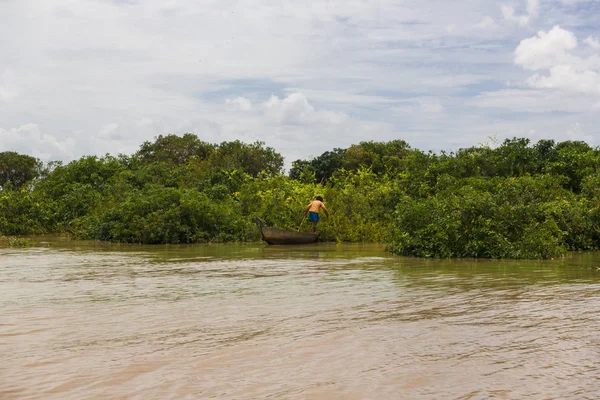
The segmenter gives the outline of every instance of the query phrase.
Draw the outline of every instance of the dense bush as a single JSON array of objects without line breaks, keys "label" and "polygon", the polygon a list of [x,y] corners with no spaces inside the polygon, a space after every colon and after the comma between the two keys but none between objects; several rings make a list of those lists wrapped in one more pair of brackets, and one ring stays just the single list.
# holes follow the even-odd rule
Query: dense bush
[{"label": "dense bush", "polygon": [[23,189],[17,191],[5,190],[0,190],[0,235],[24,235],[40,233],[44,231],[43,225],[44,219],[42,215],[43,211],[39,203],[36,202],[31,193]]},{"label": "dense bush", "polygon": [[545,175],[536,178],[528,177],[508,178],[498,177],[490,179],[471,178],[446,184],[440,182],[440,189],[435,196],[420,201],[406,196],[397,206],[394,238],[391,250],[398,254],[428,257],[542,258],[560,257],[567,250],[589,249],[594,247],[593,238],[594,224],[587,212],[589,202],[562,188],[561,184],[564,179]]},{"label": "dense bush", "polygon": [[239,211],[239,206],[231,200],[219,203],[212,201],[206,194],[193,190],[149,186],[141,191],[134,191],[123,203],[100,214],[95,221],[91,219],[87,235],[91,238],[103,240],[137,243],[161,244],[172,243],[191,243],[213,241],[233,241],[246,239],[242,234],[245,230],[245,222]]},{"label": "dense bush", "polygon": [[330,218],[321,228],[323,236],[331,240],[349,242],[387,242],[390,238],[394,206],[401,197],[402,192],[398,185],[398,180],[390,178],[387,174],[377,175],[369,168],[360,167],[357,171],[338,170],[331,178],[329,184],[324,188],[323,193],[328,205],[331,209]]}]

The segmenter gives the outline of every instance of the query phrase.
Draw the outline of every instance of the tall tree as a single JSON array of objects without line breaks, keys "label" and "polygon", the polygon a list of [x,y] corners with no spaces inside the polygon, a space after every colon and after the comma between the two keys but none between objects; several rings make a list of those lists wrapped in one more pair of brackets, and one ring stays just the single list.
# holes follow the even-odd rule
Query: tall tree
[{"label": "tall tree", "polygon": [[249,145],[238,140],[229,142],[222,142],[211,156],[210,161],[213,166],[227,170],[231,170],[238,169],[251,175],[257,177],[262,171],[272,176],[281,173],[283,165],[283,157],[272,148],[265,146],[265,143],[258,141]]},{"label": "tall tree", "polygon": [[214,152],[215,146],[212,144],[204,142],[195,135],[190,133],[186,133],[181,137],[172,134],[164,136],[160,135],[156,137],[154,142],[145,141],[141,146],[139,150],[136,154],[144,165],[157,162],[169,162],[178,165],[184,164],[188,162],[190,158],[205,160]]},{"label": "tall tree", "polygon": [[15,189],[20,188],[40,175],[42,165],[41,161],[36,158],[10,151],[0,153],[0,188],[11,187]]}]

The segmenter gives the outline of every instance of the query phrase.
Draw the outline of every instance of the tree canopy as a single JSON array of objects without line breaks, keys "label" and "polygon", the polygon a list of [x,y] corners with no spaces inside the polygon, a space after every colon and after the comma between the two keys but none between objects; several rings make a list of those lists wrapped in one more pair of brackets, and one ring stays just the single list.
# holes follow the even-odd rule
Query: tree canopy
[{"label": "tree canopy", "polygon": [[41,172],[42,164],[37,158],[30,156],[10,151],[0,153],[0,187],[4,188],[7,186],[17,189],[19,189],[39,176]]}]

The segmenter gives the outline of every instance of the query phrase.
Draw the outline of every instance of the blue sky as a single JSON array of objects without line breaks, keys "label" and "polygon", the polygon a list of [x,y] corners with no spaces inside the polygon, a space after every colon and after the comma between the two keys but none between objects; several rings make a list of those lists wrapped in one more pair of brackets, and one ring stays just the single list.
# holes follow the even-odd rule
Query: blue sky
[{"label": "blue sky", "polygon": [[249,142],[261,140],[283,153],[286,163],[365,140],[406,140],[411,146],[427,150],[450,150],[508,137],[528,137],[532,139],[581,140],[600,146],[600,0],[515,0],[511,1],[423,0],[232,1],[140,0],[5,0],[0,3],[0,151],[13,150],[49,160],[69,160],[88,154],[133,153],[142,142],[160,134],[193,132],[209,143],[238,139]]}]

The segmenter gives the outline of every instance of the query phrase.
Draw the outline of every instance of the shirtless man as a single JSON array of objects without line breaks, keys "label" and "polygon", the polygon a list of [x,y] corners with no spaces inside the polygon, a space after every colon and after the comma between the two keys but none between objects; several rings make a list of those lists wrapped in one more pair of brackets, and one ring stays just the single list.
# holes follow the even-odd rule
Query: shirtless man
[{"label": "shirtless man", "polygon": [[312,232],[315,233],[317,224],[319,223],[319,211],[321,207],[329,218],[329,214],[323,202],[323,198],[321,196],[317,196],[314,201],[313,201],[307,205],[304,211],[304,216],[309,215],[309,219],[312,223]]}]

